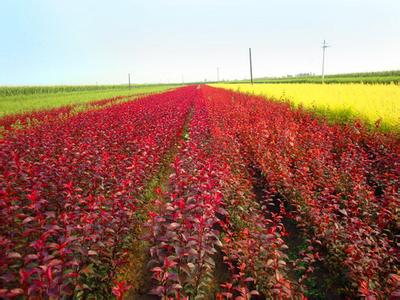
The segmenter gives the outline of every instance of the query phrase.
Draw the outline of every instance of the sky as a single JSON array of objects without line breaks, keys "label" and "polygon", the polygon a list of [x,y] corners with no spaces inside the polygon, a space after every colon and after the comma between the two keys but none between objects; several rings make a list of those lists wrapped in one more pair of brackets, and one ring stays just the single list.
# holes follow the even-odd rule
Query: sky
[{"label": "sky", "polygon": [[248,47],[252,48],[254,77],[275,76],[310,72],[320,74],[322,59],[322,43],[325,38],[330,46],[326,53],[326,74],[400,69],[400,1],[394,0],[164,0],[0,0],[0,85],[107,84],[127,83],[129,72],[134,83],[147,83],[216,80],[218,67],[220,79],[228,80],[249,78]]}]

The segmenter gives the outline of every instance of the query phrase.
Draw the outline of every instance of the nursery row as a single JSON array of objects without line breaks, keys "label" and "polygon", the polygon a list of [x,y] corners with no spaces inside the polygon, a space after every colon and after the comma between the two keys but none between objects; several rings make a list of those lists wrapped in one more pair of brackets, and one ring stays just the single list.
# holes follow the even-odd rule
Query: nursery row
[{"label": "nursery row", "polygon": [[[32,126],[36,124],[40,124],[47,121],[53,121],[58,118],[61,119],[69,116],[75,111],[79,108],[84,107],[81,105],[69,105],[58,108],[54,108],[49,110],[36,111],[10,115],[0,118],[0,127],[3,132],[12,130],[16,129],[20,129]],[[111,105],[118,101],[129,98],[131,97],[120,96],[112,98],[94,101],[84,105],[85,108],[88,109],[98,107],[102,107],[106,105]]]},{"label": "nursery row", "polygon": [[[139,294],[137,286],[149,286],[145,292],[166,299],[284,299],[365,297],[372,300],[400,296],[400,252],[399,248],[400,218],[399,210],[400,142],[393,136],[369,131],[358,124],[333,125],[302,110],[295,110],[288,104],[267,101],[263,98],[205,86],[190,86],[172,91],[72,116],[62,122],[55,119],[25,130],[7,132],[0,144],[1,173],[0,230],[0,297],[9,298],[21,295],[33,297],[64,296],[110,298],[112,294],[118,299]],[[143,251],[145,273],[150,273],[151,281],[136,275],[138,282],[122,273],[139,251]],[[147,194],[151,187],[156,192]]]}]

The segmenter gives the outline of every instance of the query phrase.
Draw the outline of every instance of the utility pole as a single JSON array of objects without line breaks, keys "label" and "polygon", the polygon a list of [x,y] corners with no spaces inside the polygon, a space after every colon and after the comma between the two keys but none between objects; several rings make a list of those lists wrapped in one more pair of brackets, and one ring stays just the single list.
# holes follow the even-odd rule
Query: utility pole
[{"label": "utility pole", "polygon": [[131,82],[130,77],[130,73],[128,73],[128,80],[129,90],[131,87]]},{"label": "utility pole", "polygon": [[219,76],[219,67],[217,67],[217,82],[219,82],[220,81]]},{"label": "utility pole", "polygon": [[253,86],[253,78],[252,63],[252,59],[251,48],[249,48],[249,57],[250,69],[250,73],[251,83]]},{"label": "utility pole", "polygon": [[326,42],[324,39],[322,48],[323,50],[322,66],[322,83],[324,83],[324,76],[325,74],[324,75],[325,61],[325,52],[327,47],[328,49],[329,45],[328,46]]}]

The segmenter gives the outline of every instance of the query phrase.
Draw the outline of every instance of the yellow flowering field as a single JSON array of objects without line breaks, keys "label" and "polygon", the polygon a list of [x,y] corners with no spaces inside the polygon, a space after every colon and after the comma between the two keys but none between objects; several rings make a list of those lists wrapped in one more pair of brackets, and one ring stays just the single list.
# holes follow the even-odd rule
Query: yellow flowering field
[{"label": "yellow flowering field", "polygon": [[303,107],[325,114],[336,119],[345,120],[357,118],[363,120],[372,125],[379,119],[383,130],[400,130],[400,86],[393,84],[386,85],[380,84],[371,85],[363,84],[255,84],[216,84],[212,86],[236,90],[242,92],[251,93],[262,95],[274,100],[283,101],[289,100],[294,106],[303,105]]}]

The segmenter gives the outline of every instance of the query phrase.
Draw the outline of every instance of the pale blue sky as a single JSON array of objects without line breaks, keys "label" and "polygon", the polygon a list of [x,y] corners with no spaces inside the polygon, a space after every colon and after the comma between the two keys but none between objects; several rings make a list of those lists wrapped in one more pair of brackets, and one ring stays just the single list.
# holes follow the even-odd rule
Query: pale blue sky
[{"label": "pale blue sky", "polygon": [[303,0],[154,0],[0,0],[0,85],[121,83],[127,81],[127,73],[131,71],[134,82],[180,82],[183,74],[185,81],[216,80],[216,68],[220,67],[220,79],[248,78],[248,47],[253,47],[254,77],[310,72],[321,73],[321,43],[324,38],[333,46],[327,50],[326,73],[400,69],[400,0]]}]

